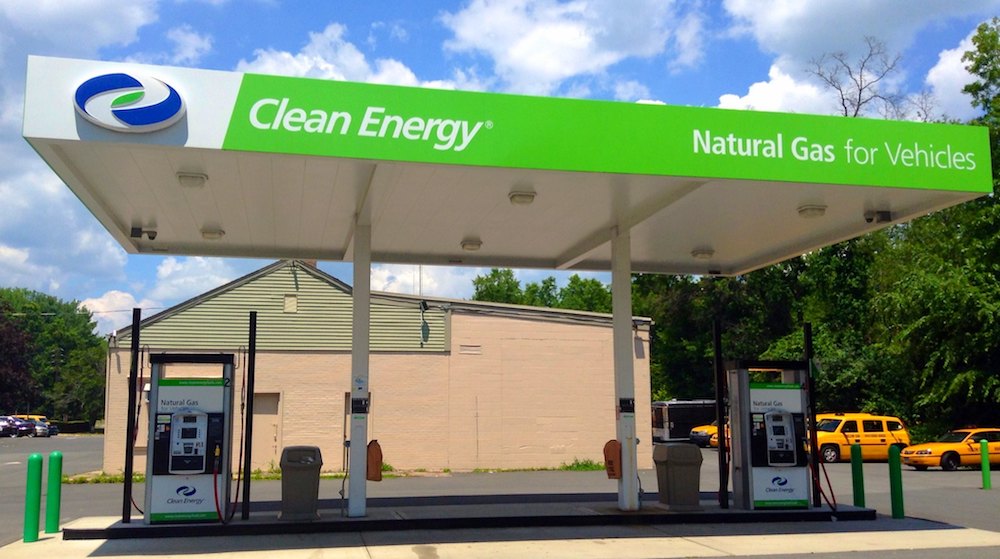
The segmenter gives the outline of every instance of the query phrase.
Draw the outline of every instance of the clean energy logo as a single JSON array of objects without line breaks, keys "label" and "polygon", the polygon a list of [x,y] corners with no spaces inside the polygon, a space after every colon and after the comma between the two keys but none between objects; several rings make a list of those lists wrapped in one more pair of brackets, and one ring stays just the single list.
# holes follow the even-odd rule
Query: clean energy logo
[{"label": "clean energy logo", "polygon": [[197,492],[196,488],[189,486],[181,486],[176,489],[176,493],[178,496],[189,497],[193,496]]},{"label": "clean energy logo", "polygon": [[788,483],[788,481],[785,477],[777,476],[771,479],[771,484],[780,487],[785,487]]},{"label": "clean energy logo", "polygon": [[185,106],[179,94],[172,86],[156,78],[119,73],[111,73],[94,77],[84,82],[77,88],[74,99],[76,109],[82,117],[96,125],[119,132],[151,132],[168,127],[184,116]]}]

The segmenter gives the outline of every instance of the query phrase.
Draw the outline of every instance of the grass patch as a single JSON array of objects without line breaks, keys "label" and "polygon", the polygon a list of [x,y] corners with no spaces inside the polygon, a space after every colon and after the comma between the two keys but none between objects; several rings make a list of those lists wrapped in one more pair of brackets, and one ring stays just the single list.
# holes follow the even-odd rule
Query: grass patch
[{"label": "grass patch", "polygon": [[605,464],[589,459],[582,460],[574,458],[573,462],[568,464],[564,463],[559,466],[558,470],[563,471],[596,471],[605,470]]},{"label": "grass patch", "polygon": [[[124,483],[125,478],[123,473],[115,474],[109,474],[102,472],[94,474],[90,474],[64,475],[61,483],[70,485],[75,484],[94,484],[117,483]],[[146,480],[144,474],[133,474],[133,483],[142,483]]]},{"label": "grass patch", "polygon": [[519,472],[554,471],[600,471],[606,469],[603,463],[588,459],[583,460],[575,458],[571,463],[563,463],[557,467],[516,468],[477,468],[472,470],[472,473],[496,473]]}]

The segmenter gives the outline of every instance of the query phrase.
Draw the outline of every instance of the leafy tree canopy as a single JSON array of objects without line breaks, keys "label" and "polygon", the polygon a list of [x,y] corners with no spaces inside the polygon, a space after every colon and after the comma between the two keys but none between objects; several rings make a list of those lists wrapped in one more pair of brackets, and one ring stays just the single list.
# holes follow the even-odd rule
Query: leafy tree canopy
[{"label": "leafy tree canopy", "polygon": [[0,404],[7,413],[38,413],[62,419],[84,419],[93,421],[103,416],[105,341],[94,333],[94,323],[89,312],[81,311],[75,301],[67,302],[46,294],[19,288],[1,288],[0,293],[0,329],[4,329],[4,344],[0,344],[0,361],[11,367],[5,376],[18,379],[20,390],[11,392]]}]

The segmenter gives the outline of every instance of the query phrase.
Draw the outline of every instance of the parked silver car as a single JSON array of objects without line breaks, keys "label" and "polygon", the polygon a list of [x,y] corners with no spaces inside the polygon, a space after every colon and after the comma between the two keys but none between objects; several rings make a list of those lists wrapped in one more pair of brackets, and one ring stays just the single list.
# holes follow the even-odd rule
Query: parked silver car
[{"label": "parked silver car", "polygon": [[46,423],[39,420],[27,420],[34,425],[34,436],[39,437],[50,437],[50,432],[49,425]]}]

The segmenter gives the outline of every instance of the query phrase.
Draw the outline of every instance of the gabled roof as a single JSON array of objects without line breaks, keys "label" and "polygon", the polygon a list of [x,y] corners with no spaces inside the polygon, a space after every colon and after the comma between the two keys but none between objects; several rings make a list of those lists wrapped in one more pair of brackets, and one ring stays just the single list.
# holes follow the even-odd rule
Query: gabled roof
[{"label": "gabled roof", "polygon": [[[372,299],[387,302],[401,303],[418,307],[421,301],[430,307],[448,311],[489,314],[513,317],[610,324],[612,316],[608,314],[585,311],[467,300],[372,291]],[[246,275],[143,319],[139,328],[146,328],[224,294],[281,270],[291,267],[306,273],[349,296],[353,291],[351,286],[305,260],[292,259],[276,261]],[[131,325],[116,331],[116,337],[125,338],[130,337]],[[634,317],[633,321],[638,325],[650,325],[652,320],[642,317]]]}]

